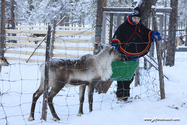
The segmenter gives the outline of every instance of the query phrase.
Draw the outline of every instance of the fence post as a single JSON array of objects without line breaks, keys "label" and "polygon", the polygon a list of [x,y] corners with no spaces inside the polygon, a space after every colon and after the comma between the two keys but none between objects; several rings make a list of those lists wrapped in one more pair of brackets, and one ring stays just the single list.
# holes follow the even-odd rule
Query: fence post
[{"label": "fence post", "polygon": [[[138,64],[138,66],[135,73],[135,87],[139,85],[140,85],[140,75],[139,68],[140,70],[139,66]],[[139,58],[138,61],[139,63]]]},{"label": "fence post", "polygon": [[102,27],[102,31],[101,38],[102,36],[101,40],[103,41],[101,41],[104,45],[106,42],[106,12],[104,10],[103,15]]},{"label": "fence post", "polygon": [[50,55],[49,57],[50,44],[51,30],[51,25],[48,25],[47,39],[46,48],[45,63],[45,71],[44,86],[43,100],[42,115],[41,119],[45,120],[46,122],[47,112],[48,97],[48,89],[49,75],[49,63]]},{"label": "fence post", "polygon": [[49,58],[52,59],[53,55],[54,43],[55,37],[56,23],[56,18],[54,18],[54,20],[53,24],[54,22],[53,27],[52,36],[52,40],[50,44],[50,53]]},{"label": "fence post", "polygon": [[[155,46],[153,42],[151,43],[150,52],[149,53],[150,57],[154,58],[154,54]],[[151,69],[152,65],[153,64],[149,63],[149,67],[147,68]],[[154,24],[152,22],[152,30],[154,30]],[[153,16],[150,21],[152,20],[153,22]],[[145,59],[145,58],[144,57],[144,59]],[[146,62],[147,62],[147,61],[146,60]]]},{"label": "fence post", "polygon": [[109,42],[113,41],[112,40],[112,36],[113,26],[113,13],[110,13],[110,27],[109,38]]},{"label": "fence post", "polygon": [[[163,69],[162,64],[161,55],[161,51],[159,51],[160,49],[159,48],[161,47],[161,43],[158,42],[158,37],[156,43],[157,55],[158,63],[159,75],[160,89],[161,100],[162,99],[166,98],[165,97],[164,81]],[[152,11],[153,15],[153,18],[154,30],[158,31],[157,23],[156,16],[156,11]]]},{"label": "fence post", "polygon": [[187,25],[186,28],[186,37],[185,46],[187,46]]},{"label": "fence post", "polygon": [[163,61],[163,65],[165,65],[166,61],[166,53],[165,52],[166,46],[165,42],[166,44],[166,34],[167,30],[166,32],[167,28],[166,29],[167,25],[166,26],[167,19],[167,13],[165,11],[164,16],[164,40],[163,49],[164,47],[163,52],[163,59],[164,57]]}]

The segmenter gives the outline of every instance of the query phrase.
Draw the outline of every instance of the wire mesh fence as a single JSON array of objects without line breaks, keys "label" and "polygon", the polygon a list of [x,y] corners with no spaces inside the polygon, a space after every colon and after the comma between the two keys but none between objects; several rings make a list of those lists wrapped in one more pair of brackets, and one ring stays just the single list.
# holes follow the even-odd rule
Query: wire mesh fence
[{"label": "wire mesh fence", "polygon": [[[5,30],[5,36],[0,37],[6,40],[4,49],[0,53],[5,52],[4,56],[6,60],[0,60],[2,63],[0,78],[0,124],[15,125],[19,124],[23,125],[50,124],[69,124],[71,120],[77,118],[80,102],[80,92],[78,86],[66,86],[60,90],[60,92],[54,97],[53,103],[57,114],[61,120],[54,122],[52,115],[48,107],[47,114],[47,122],[41,120],[42,114],[43,97],[42,95],[36,103],[35,114],[35,121],[28,121],[29,115],[30,117],[33,94],[38,88],[40,85],[41,79],[41,75],[40,67],[43,63],[45,59],[46,49],[46,41],[39,45],[41,41],[47,33],[47,26],[18,26],[13,30]],[[93,55],[94,45],[97,38],[104,38],[105,41],[111,41],[112,35],[123,20],[124,22],[129,12],[124,12],[121,16],[117,11],[117,16],[113,19],[112,14],[103,16],[108,22],[104,23],[105,28],[97,24],[96,27],[100,33],[96,33],[94,28],[72,27],[57,27],[55,37],[53,54],[53,58],[60,58],[71,61],[80,59],[83,55],[88,54]],[[120,101],[116,98],[117,82],[113,81],[107,92],[98,94],[99,93],[94,89],[93,108],[93,112],[99,110],[105,110],[109,109],[114,111],[121,108],[136,102],[151,101],[160,100],[159,72],[153,67],[144,67],[145,63],[143,58],[140,58],[139,63],[139,68],[140,81],[138,85],[133,81],[130,86],[130,96],[127,102]],[[89,111],[89,104],[88,97],[89,95],[86,91],[83,111],[85,115],[91,114]],[[161,21],[159,31],[161,34],[165,35],[165,39],[170,35],[166,27],[166,17],[165,19],[165,32],[162,31],[163,27]],[[83,4],[77,4],[73,4],[69,6],[72,14],[73,15],[74,11],[77,16],[80,9],[75,9],[75,7]],[[108,71],[107,63],[110,58],[105,56],[106,60],[103,65],[104,69]],[[85,13],[80,17],[80,22],[86,22],[84,17]],[[74,17],[72,15],[72,19],[68,19],[67,24],[73,23]],[[94,22],[95,18],[93,14],[88,21]],[[156,55],[155,54],[152,58],[157,61]],[[38,47],[39,47],[34,54],[33,51]],[[61,68],[58,64],[53,66]],[[101,34],[104,29],[106,34]],[[102,68],[95,67],[99,70],[102,70]],[[53,16],[52,12],[49,17]],[[162,19],[164,14],[161,14]],[[7,60],[10,65],[7,65]],[[87,6],[91,8],[94,6]],[[56,8],[55,12],[59,10]],[[152,23],[148,22],[150,26]],[[111,31],[109,33],[109,26]],[[100,57],[99,61],[103,59]],[[62,75],[68,75],[67,74],[60,74]],[[58,4],[56,1],[54,4]],[[115,6],[119,6],[116,3]],[[120,8],[124,10],[124,7]],[[45,12],[45,9],[41,10]],[[92,13],[89,10],[88,13]],[[34,13],[32,14],[36,15],[38,14]],[[66,68],[68,71],[70,68]],[[80,72],[76,71],[74,72],[78,73]],[[77,77],[76,81],[79,81]],[[42,17],[40,12],[40,17]],[[53,88],[51,87],[49,91]]]},{"label": "wire mesh fence", "polygon": [[[43,121],[40,121],[41,116],[42,112],[42,95],[39,99],[36,104],[35,115],[35,121],[31,122],[27,120],[29,116],[33,93],[35,92],[38,87],[40,83],[40,79],[39,64],[31,64],[15,63],[7,67],[3,67],[1,74],[1,93],[2,91],[1,100],[1,116],[0,120],[2,124],[14,124],[15,120],[20,122],[17,124],[34,124],[38,123],[42,124]],[[68,123],[72,118],[77,117],[77,113],[79,108],[79,87],[65,87],[60,91],[54,99],[53,103],[57,113],[61,120],[59,123]],[[141,81],[140,85],[134,88],[134,82],[131,84],[130,99],[132,101],[150,100],[151,101],[160,99],[159,88],[156,71],[154,69],[148,70],[141,69],[140,71]],[[115,91],[116,91],[116,84],[115,80],[105,95],[104,93],[100,94],[94,92],[93,105],[93,111],[97,110],[114,109],[121,107],[125,107],[126,103],[120,102],[116,99]],[[87,93],[85,93],[84,112],[86,115],[89,114],[88,105]],[[50,110],[48,110],[47,115],[48,116],[47,121],[52,123],[52,116]]]},{"label": "wire mesh fence", "polygon": [[[31,58],[36,60],[31,63],[27,63],[24,61],[27,59],[34,48],[35,42],[25,42],[20,34],[25,34],[28,32],[16,32],[17,39],[17,43],[6,43],[5,53],[5,57],[7,57],[9,64],[8,66],[4,66],[2,67],[0,83],[1,92],[0,101],[0,124],[19,124],[26,125],[39,124],[43,124],[44,120],[40,120],[42,113],[42,99],[43,99],[42,95],[36,103],[35,114],[35,121],[27,121],[30,114],[33,93],[35,92],[40,84],[41,74],[39,68],[41,64],[44,60],[45,50],[43,46],[45,46],[45,41],[41,47],[36,52],[36,54]],[[125,102],[118,101],[116,97],[117,82],[114,80],[107,93],[98,94],[95,90],[94,92],[93,103],[93,111],[100,110],[104,110],[109,109],[114,110],[132,103],[132,101],[137,101],[148,100],[152,101],[160,99],[159,89],[158,72],[154,68],[148,69],[143,68],[144,63],[142,58],[140,58],[140,85],[135,87],[134,82],[131,85],[129,101]],[[79,107],[79,87],[64,87],[55,97],[53,101],[54,106],[57,114],[61,120],[57,122],[52,121],[52,116],[50,111],[48,108],[47,115],[47,120],[46,124],[68,124],[70,120],[75,118],[77,115]],[[86,54],[93,54],[93,49],[89,49],[93,47],[93,43],[87,40],[89,37],[91,41],[91,37],[86,36],[80,37],[73,34],[69,36],[57,36],[55,37],[61,41],[53,44],[58,48],[54,48],[54,54],[65,55],[67,56],[60,57],[66,59],[71,57],[76,58]],[[88,95],[86,91],[85,95],[85,99],[83,111],[85,115],[90,114],[89,109]],[[38,37],[34,37],[32,41],[38,40]],[[81,31],[80,34],[83,32],[91,32],[88,30],[86,31]],[[14,61],[12,57],[18,58]],[[78,48],[80,47],[85,47],[82,49]],[[8,60],[11,56],[12,60]],[[63,51],[60,46],[63,46]],[[68,49],[74,47],[74,48],[69,50]],[[71,55],[77,55],[75,57]],[[23,61],[22,58],[26,58]]]}]

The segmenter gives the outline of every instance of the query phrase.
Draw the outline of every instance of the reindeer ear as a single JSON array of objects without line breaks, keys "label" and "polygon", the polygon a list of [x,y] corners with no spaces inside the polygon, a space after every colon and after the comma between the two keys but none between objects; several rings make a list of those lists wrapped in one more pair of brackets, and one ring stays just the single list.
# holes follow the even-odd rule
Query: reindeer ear
[{"label": "reindeer ear", "polygon": [[111,54],[115,49],[114,45],[113,47],[112,45],[109,50],[109,54],[111,55]]},{"label": "reindeer ear", "polygon": [[115,50],[115,46],[111,46],[111,51],[114,51]]},{"label": "reindeer ear", "polygon": [[101,42],[100,47],[102,50],[104,47],[104,46]]}]

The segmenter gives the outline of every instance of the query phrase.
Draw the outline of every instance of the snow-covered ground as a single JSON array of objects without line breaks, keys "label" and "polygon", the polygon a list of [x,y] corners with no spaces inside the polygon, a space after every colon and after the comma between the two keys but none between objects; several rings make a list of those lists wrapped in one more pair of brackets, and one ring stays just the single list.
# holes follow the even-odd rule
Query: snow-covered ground
[{"label": "snow-covered ground", "polygon": [[[153,68],[150,70],[140,70],[141,84],[135,88],[133,82],[131,88],[131,96],[130,100],[133,102],[126,103],[122,102],[118,102],[115,96],[114,91],[116,91],[116,81],[114,81],[108,92],[106,94],[102,94],[94,93],[94,97],[93,112],[89,113],[88,106],[87,95],[84,103],[84,114],[80,117],[77,116],[79,105],[79,94],[78,87],[64,88],[59,93],[54,99],[54,105],[57,113],[61,120],[57,122],[53,121],[51,113],[48,108],[47,121],[40,120],[42,112],[42,97],[40,97],[36,105],[35,116],[35,121],[28,121],[30,110],[31,105],[32,95],[35,92],[39,85],[40,79],[39,64],[34,64],[18,63],[11,62],[12,65],[7,67],[3,67],[1,72],[0,79],[0,87],[2,94],[0,97],[0,125],[36,125],[40,124],[47,125],[57,125],[61,124],[78,125],[146,125],[150,125],[151,123],[155,125],[185,125],[187,122],[186,115],[187,117],[187,76],[186,78],[187,70],[187,52],[176,52],[175,66],[171,67],[164,67],[164,74],[168,76],[170,80],[165,79],[165,93],[166,98],[160,101],[159,90],[159,83],[158,72]],[[145,121],[147,120],[153,120],[151,121]],[[157,121],[159,120],[165,120],[163,121]]]}]

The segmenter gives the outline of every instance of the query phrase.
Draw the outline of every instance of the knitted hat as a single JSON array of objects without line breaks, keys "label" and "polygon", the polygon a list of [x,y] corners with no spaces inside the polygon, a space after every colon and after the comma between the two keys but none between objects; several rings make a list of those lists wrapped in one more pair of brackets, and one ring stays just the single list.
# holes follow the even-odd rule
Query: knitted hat
[{"label": "knitted hat", "polygon": [[142,15],[141,10],[139,7],[137,7],[135,8],[134,9],[131,15],[132,15],[132,17],[136,16],[141,18],[141,13]]}]

